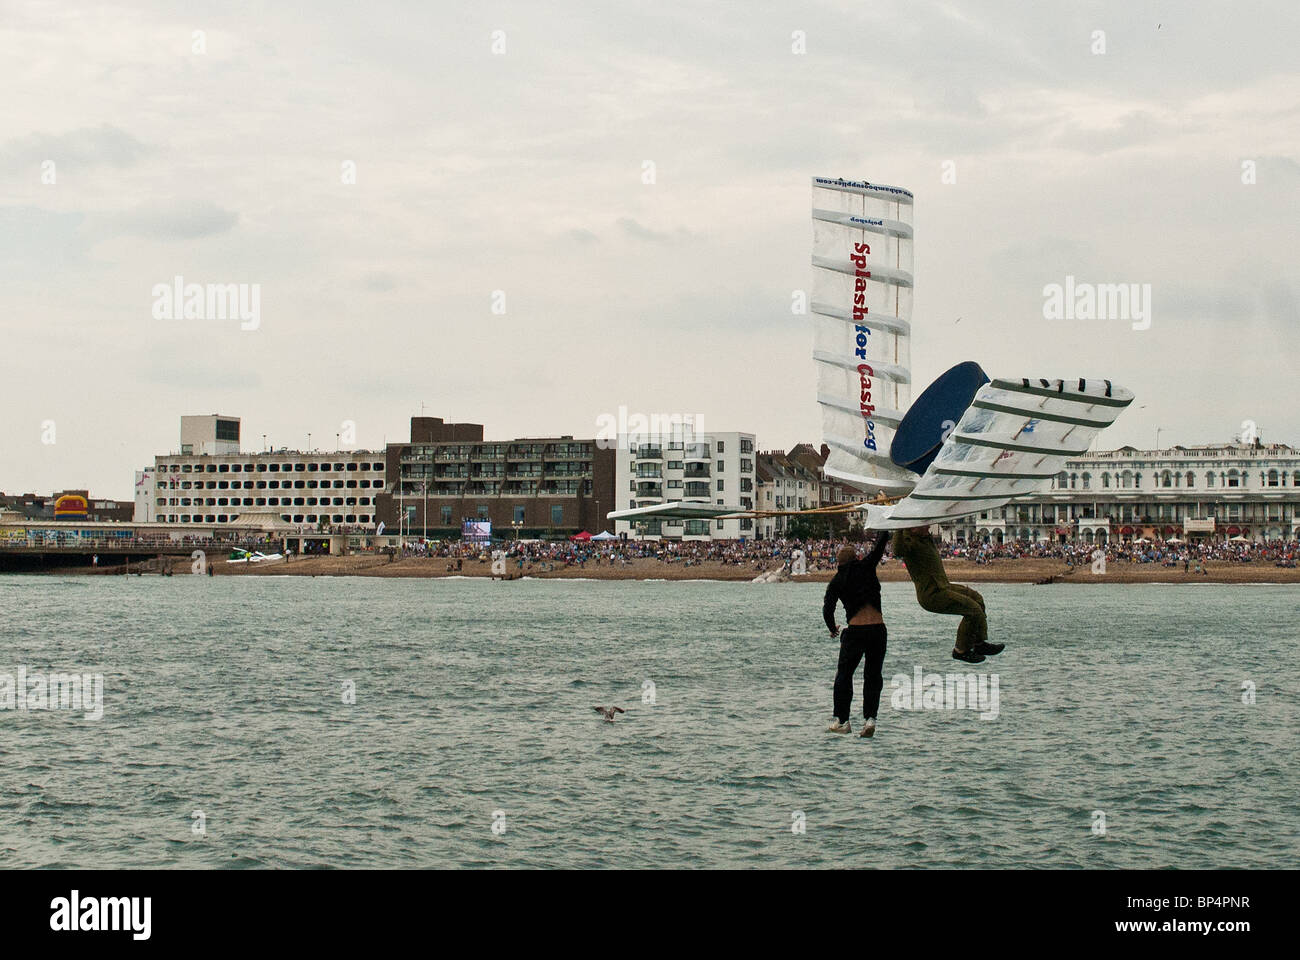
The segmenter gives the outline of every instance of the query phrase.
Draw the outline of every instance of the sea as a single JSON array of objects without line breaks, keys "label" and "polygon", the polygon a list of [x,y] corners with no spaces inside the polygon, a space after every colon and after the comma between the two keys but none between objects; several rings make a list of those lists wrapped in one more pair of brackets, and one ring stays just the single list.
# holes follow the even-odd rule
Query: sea
[{"label": "sea", "polygon": [[[1295,868],[1300,851],[1299,588],[1269,585],[982,585],[993,638],[1008,648],[977,667],[950,659],[956,619],[922,612],[908,584],[883,585],[889,636],[878,730],[872,739],[826,733],[838,647],[821,620],[822,585],[708,582],[181,576],[0,576],[4,623],[0,681],[0,866],[39,868]],[[857,676],[852,725],[861,728],[861,670]],[[606,723],[594,706],[624,709]],[[77,675],[80,704],[66,684]]]}]

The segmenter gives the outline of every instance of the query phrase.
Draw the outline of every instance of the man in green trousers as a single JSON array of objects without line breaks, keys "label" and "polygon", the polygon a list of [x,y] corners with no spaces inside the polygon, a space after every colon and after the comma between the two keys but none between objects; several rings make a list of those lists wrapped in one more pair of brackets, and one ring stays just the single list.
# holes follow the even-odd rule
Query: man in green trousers
[{"label": "man in green trousers", "polygon": [[895,530],[893,537],[893,554],[904,562],[908,573],[915,586],[918,602],[922,608],[930,612],[962,616],[956,638],[956,645],[952,653],[952,658],[976,664],[1004,650],[1004,644],[987,642],[987,621],[983,597],[976,591],[963,585],[950,583],[928,527]]}]

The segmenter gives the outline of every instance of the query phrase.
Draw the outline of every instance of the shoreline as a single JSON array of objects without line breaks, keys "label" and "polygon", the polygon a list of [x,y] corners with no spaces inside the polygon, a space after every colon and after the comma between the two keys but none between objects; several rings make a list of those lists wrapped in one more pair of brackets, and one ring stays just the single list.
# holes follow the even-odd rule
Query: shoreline
[{"label": "shoreline", "polygon": [[[1176,567],[1115,561],[1108,563],[1106,574],[1093,574],[1086,564],[1069,573],[1060,559],[1000,559],[981,565],[965,559],[947,559],[944,564],[950,581],[973,583],[1038,583],[1051,578],[1051,585],[1066,584],[1143,583],[1300,584],[1300,568],[1284,568],[1266,564],[1207,561],[1204,575]],[[492,579],[491,562],[474,559],[464,562],[461,570],[447,570],[448,559],[412,557],[389,561],[385,556],[357,555],[341,557],[298,557],[289,562],[277,561],[260,564],[230,564],[221,559],[212,563],[215,576],[350,576],[419,579],[462,577]],[[623,564],[558,565],[547,571],[541,563],[525,563],[522,570],[513,562],[508,564],[506,580],[524,577],[537,580],[564,579],[627,581],[686,581],[749,582],[766,570],[780,569],[775,562],[762,567],[707,561],[690,564],[646,558]],[[878,568],[881,582],[908,582],[907,572],[900,562],[891,559]],[[789,581],[824,583],[832,578],[834,570],[814,570]],[[67,568],[53,572],[69,574],[122,575],[118,569]],[[175,575],[191,575],[183,568]]]}]

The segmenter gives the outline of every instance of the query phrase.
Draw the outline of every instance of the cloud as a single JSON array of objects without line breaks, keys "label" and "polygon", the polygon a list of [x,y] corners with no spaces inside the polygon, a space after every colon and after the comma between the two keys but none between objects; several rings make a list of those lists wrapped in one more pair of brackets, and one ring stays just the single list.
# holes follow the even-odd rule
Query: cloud
[{"label": "cloud", "polygon": [[659,244],[668,244],[691,240],[693,235],[683,227],[671,232],[656,231],[646,227],[633,218],[623,217],[616,221],[626,237],[636,240]]},{"label": "cloud", "polygon": [[398,281],[392,274],[381,271],[366,273],[362,278],[361,285],[367,291],[379,293],[391,291],[398,286]]},{"label": "cloud", "polygon": [[146,145],[126,131],[108,124],[102,124],[96,127],[85,127],[58,134],[35,133],[12,139],[0,146],[0,169],[13,172],[29,169],[37,169],[46,161],[53,161],[59,169],[71,169],[101,166],[123,168],[135,165],[151,151]]},{"label": "cloud", "polygon": [[150,239],[168,241],[187,240],[218,236],[232,230],[238,222],[239,215],[210,202],[202,201],[177,200],[173,201],[149,201],[126,211],[108,215],[102,219],[110,232],[138,235]]}]

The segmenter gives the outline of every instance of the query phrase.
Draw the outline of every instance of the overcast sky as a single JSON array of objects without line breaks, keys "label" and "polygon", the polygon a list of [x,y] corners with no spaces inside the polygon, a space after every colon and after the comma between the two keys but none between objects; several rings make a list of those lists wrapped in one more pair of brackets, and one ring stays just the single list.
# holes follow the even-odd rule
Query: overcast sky
[{"label": "overcast sky", "polygon": [[[245,446],[332,447],[342,421],[354,421],[363,448],[405,438],[413,413],[485,423],[487,438],[594,433],[601,413],[699,414],[708,429],[755,431],[763,449],[821,440],[809,319],[791,314],[792,291],[810,287],[810,176],[843,176],[905,186],[915,193],[914,393],[952,364],[974,358],[992,375],[1113,378],[1139,397],[1100,444],[1201,443],[1226,439],[1254,420],[1264,440],[1299,444],[1300,18],[1294,3],[953,3],[777,2],[72,4],[0,1],[0,330],[4,339],[0,488],[8,493],[88,486],[96,496],[130,497],[134,470],[177,447],[181,414],[219,412],[242,417]],[[1043,288],[1070,275],[1085,283],[1151,283],[1151,328],[1120,320],[1044,320]],[[153,287],[180,274],[187,282],[260,284],[261,318],[255,331],[232,320],[155,319]]]}]

